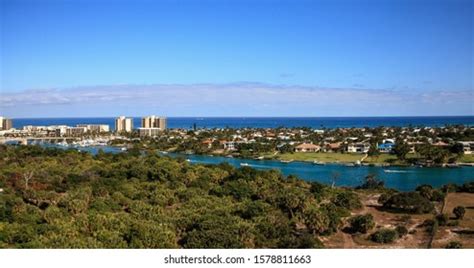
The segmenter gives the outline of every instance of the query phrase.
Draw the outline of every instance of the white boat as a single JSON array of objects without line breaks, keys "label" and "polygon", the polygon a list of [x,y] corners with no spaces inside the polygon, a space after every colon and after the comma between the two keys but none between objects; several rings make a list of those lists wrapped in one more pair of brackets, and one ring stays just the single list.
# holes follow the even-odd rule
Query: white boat
[{"label": "white boat", "polygon": [[247,163],[240,163],[240,166],[249,166],[249,164]]},{"label": "white boat", "polygon": [[63,146],[68,146],[68,143],[64,141],[60,142],[59,141],[58,145]]},{"label": "white boat", "polygon": [[291,160],[282,160],[279,162],[285,163],[289,163],[293,162],[293,159],[289,159]]},{"label": "white boat", "polygon": [[126,147],[122,147],[121,150],[122,151],[126,151],[128,149]]},{"label": "white boat", "polygon": [[325,163],[320,161],[316,161],[316,159],[313,163],[313,164],[318,165],[325,165]]}]

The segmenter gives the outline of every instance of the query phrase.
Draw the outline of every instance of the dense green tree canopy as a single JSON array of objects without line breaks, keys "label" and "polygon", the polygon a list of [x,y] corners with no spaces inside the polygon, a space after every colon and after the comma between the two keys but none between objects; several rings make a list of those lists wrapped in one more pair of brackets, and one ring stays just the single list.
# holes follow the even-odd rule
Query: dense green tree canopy
[{"label": "dense green tree canopy", "polygon": [[19,147],[0,145],[0,248],[255,248],[289,248],[322,247],[319,237],[336,231],[342,224],[342,218],[349,215],[348,209],[360,206],[360,202],[353,190],[333,188],[320,184],[306,182],[294,177],[285,177],[276,171],[260,171],[249,168],[236,169],[227,164],[215,165],[192,165],[183,160],[163,157],[151,152],[110,154],[102,152],[96,155],[69,150],[45,149],[35,146],[23,146]]}]

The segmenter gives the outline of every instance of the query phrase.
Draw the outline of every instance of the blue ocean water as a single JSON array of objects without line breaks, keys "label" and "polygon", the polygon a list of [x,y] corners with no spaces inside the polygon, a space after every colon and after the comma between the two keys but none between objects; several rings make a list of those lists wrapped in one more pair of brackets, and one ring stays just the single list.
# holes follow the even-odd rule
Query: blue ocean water
[{"label": "blue ocean water", "polygon": [[[248,127],[257,128],[294,127],[329,128],[335,128],[393,126],[434,126],[455,125],[459,124],[473,126],[474,124],[474,116],[432,116],[428,117],[168,117],[168,128],[179,128],[190,129],[195,123],[197,128],[225,128],[223,127],[238,128]],[[26,125],[65,125],[74,126],[77,124],[108,124],[114,130],[114,117],[103,117],[101,118],[23,118],[13,119],[13,126],[16,128],[21,128]],[[140,127],[141,119],[137,117],[133,119],[135,128]]]}]

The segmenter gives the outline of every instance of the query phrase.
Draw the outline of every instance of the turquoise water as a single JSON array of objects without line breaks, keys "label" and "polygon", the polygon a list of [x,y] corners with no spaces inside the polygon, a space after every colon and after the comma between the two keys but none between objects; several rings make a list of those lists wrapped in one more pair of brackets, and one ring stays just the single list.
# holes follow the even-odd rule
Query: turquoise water
[{"label": "turquoise water", "polygon": [[[287,176],[291,174],[295,175],[302,179],[309,181],[316,181],[328,184],[332,184],[331,179],[336,173],[340,175],[335,184],[339,186],[348,186],[353,187],[361,184],[361,181],[369,174],[374,174],[380,179],[384,180],[386,186],[392,188],[403,191],[408,191],[413,190],[418,186],[422,184],[427,184],[437,187],[450,183],[460,184],[474,180],[474,167],[446,168],[394,167],[374,167],[370,166],[350,167],[338,164],[316,165],[306,162],[299,162],[283,163],[279,161],[271,160],[258,160],[199,155],[189,155],[169,153],[165,156],[174,157],[182,157],[188,159],[191,164],[216,164],[227,162],[236,167],[241,167],[241,164],[246,164],[250,167],[261,170],[277,169]],[[106,152],[117,153],[121,152],[120,148],[104,146],[102,147],[84,147],[76,148],[76,150],[84,151],[96,154],[100,148]],[[65,148],[57,145],[42,145],[47,147],[51,146]]]},{"label": "turquoise water", "polygon": [[185,155],[184,157],[190,160],[191,163],[214,164],[227,162],[236,167],[240,167],[242,163],[246,163],[250,167],[263,170],[266,169],[275,169],[279,170],[285,175],[296,174],[299,178],[311,181],[316,181],[324,183],[331,184],[331,179],[335,173],[339,173],[339,178],[335,184],[339,186],[355,186],[360,185],[362,180],[369,174],[374,174],[380,179],[384,180],[387,187],[394,188],[403,191],[408,191],[413,190],[418,186],[422,184],[427,184],[438,187],[448,183],[452,183],[461,184],[470,181],[474,181],[474,167],[446,168],[395,167],[376,167],[370,166],[350,167],[338,164],[316,165],[305,162],[299,162],[283,163],[279,161],[269,160],[252,160],[233,158],[193,155]]}]

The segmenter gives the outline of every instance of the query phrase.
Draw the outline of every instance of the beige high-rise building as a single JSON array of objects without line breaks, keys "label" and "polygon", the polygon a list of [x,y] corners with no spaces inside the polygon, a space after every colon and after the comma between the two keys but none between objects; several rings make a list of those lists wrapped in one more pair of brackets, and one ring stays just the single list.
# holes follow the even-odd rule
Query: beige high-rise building
[{"label": "beige high-rise building", "polygon": [[167,120],[165,117],[158,117],[153,115],[151,116],[143,117],[142,120],[141,124],[142,128],[158,128],[161,130],[166,130]]},{"label": "beige high-rise building", "polygon": [[93,133],[98,133],[109,132],[110,130],[110,129],[109,125],[103,124],[78,124],[77,127],[81,128],[86,128],[86,132]]},{"label": "beige high-rise building", "polygon": [[125,116],[121,116],[115,119],[115,131],[118,133],[128,132],[132,132],[133,126],[133,119],[131,118],[126,118]]},{"label": "beige high-rise building", "polygon": [[12,121],[11,119],[3,117],[0,117],[0,130],[11,130],[9,129],[13,128]]}]

